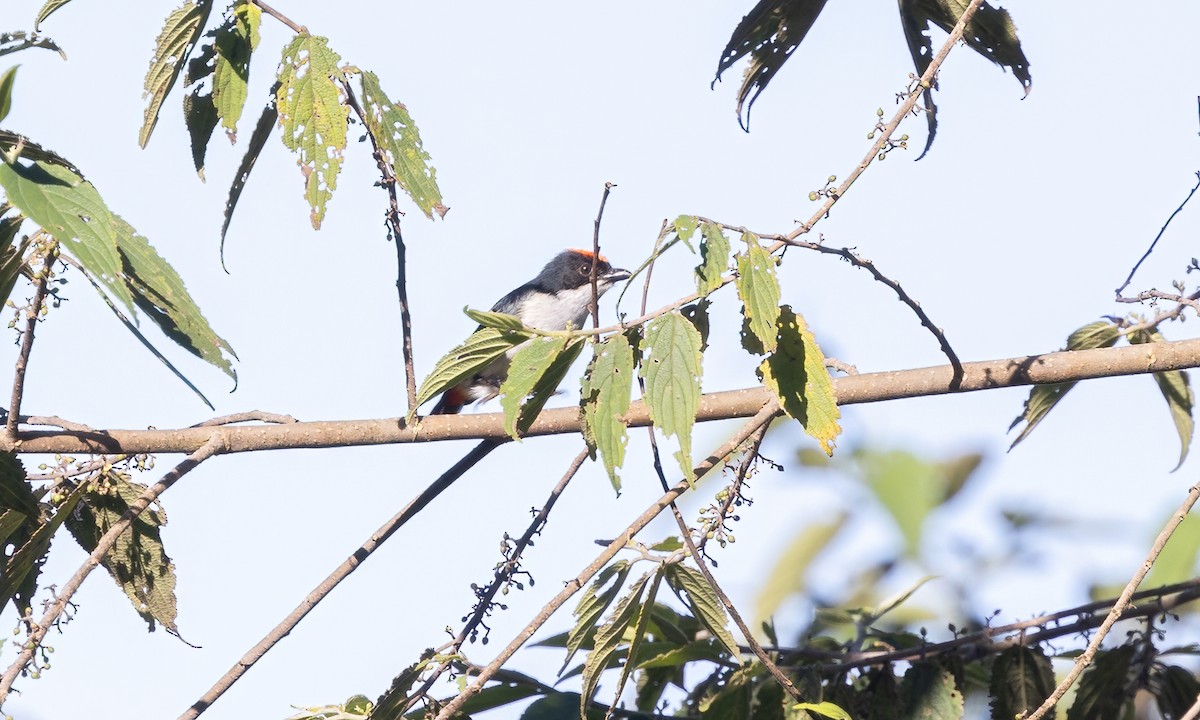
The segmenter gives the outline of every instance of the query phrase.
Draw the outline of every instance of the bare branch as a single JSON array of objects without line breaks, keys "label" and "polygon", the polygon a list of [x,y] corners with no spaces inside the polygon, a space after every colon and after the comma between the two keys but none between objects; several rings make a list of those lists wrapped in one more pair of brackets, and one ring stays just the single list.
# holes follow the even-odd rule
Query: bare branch
[{"label": "bare branch", "polygon": [[600,260],[600,244],[599,240],[601,223],[605,207],[612,188],[617,186],[613,183],[605,181],[604,189],[597,216],[594,222],[593,247],[592,249],[593,255],[589,276],[592,293],[590,307],[593,324],[593,329],[599,329],[598,300],[599,296],[597,276],[597,265]]},{"label": "bare branch", "polygon": [[217,417],[199,423],[190,427],[212,427],[254,421],[275,424],[293,424],[298,422],[292,415],[272,413],[254,410]]},{"label": "bare branch", "polygon": [[1141,258],[1137,261],[1122,284],[1114,291],[1119,301],[1123,292],[1129,285],[1138,269],[1150,256],[1172,221],[1184,208],[1200,188],[1200,172],[1196,172],[1197,182],[1177,208],[1173,211]]},{"label": "bare branch", "polygon": [[[283,425],[219,428],[225,443],[222,452],[232,453],[280,449],[342,447],[465,439],[505,439],[502,413],[426,417],[411,425],[399,418],[306,422]],[[964,379],[957,393],[1186,369],[1200,366],[1200,339],[1185,340],[1076,351],[1063,351],[998,360],[964,363]],[[0,450],[28,453],[157,453],[194,451],[211,436],[208,427],[159,430],[21,431],[15,444],[0,438]],[[951,393],[954,370],[949,364],[927,368],[870,373],[832,379],[839,406]],[[769,389],[758,386],[703,395],[699,404],[697,422],[746,417],[757,414],[771,396]],[[544,410],[525,435],[531,437],[578,432],[580,424],[578,407]],[[649,413],[642,402],[634,402],[624,420],[633,428],[650,425]]]},{"label": "bare branch", "polygon": [[208,691],[180,716],[180,720],[196,718],[236,682],[276,644],[290,633],[316,605],[322,601],[336,586],[353,572],[399,529],[471,468],[503,443],[498,441],[484,440],[371,535],[366,541],[309,593],[297,607],[229,669]]},{"label": "bare branch", "polygon": [[34,296],[26,310],[26,323],[22,336],[22,343],[15,367],[13,384],[5,429],[5,437],[10,443],[16,440],[24,389],[24,383],[29,359],[34,341],[36,328],[41,316],[54,263],[58,256],[58,247],[55,243],[46,250],[41,270],[36,276]]},{"label": "bare branch", "polygon": [[48,630],[57,619],[88,576],[111,550],[119,537],[142,512],[177,481],[201,463],[218,453],[222,447],[222,436],[212,432],[207,442],[168,472],[156,483],[144,491],[128,508],[119,520],[99,539],[95,548],[83,564],[61,589],[38,624],[31,627],[20,653],[0,679],[0,704],[6,699],[15,681],[30,660]]},{"label": "bare branch", "polygon": [[268,5],[260,0],[252,0],[264,13],[273,17],[298,34],[307,32],[307,28],[298,24],[272,7]]}]

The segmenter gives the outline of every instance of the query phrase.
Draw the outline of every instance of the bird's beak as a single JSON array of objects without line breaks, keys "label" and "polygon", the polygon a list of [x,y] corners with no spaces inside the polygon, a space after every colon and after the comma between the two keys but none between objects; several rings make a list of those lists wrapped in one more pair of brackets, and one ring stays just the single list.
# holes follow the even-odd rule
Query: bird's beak
[{"label": "bird's beak", "polygon": [[601,278],[606,282],[610,284],[629,279],[632,274],[630,271],[618,268],[613,268]]}]

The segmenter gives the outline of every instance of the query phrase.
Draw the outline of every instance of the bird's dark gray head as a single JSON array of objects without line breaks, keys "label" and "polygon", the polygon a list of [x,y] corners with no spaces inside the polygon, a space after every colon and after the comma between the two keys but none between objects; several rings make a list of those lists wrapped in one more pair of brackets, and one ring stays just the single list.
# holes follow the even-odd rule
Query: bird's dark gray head
[{"label": "bird's dark gray head", "polygon": [[574,289],[590,284],[590,277],[593,261],[595,261],[597,282],[599,291],[603,292],[617,282],[627,279],[632,275],[629,271],[613,267],[602,255],[597,257],[589,250],[570,249],[562,252],[549,262],[531,283],[549,292],[557,292]]}]

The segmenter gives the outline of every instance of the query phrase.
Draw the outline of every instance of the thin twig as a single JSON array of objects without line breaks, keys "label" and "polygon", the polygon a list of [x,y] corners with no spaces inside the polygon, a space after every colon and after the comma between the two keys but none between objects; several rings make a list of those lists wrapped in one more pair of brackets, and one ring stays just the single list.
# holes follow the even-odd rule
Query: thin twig
[{"label": "thin twig", "polygon": [[1123,291],[1128,287],[1138,269],[1150,256],[1172,221],[1184,208],[1200,188],[1200,172],[1196,172],[1197,182],[1184,199],[1168,218],[1150,245],[1133,267],[1125,280],[1115,291],[1116,296],[1120,299]]},{"label": "thin twig", "polygon": [[84,424],[72,422],[57,416],[20,416],[20,422],[27,425],[59,427],[65,430],[80,432],[92,432],[94,429]]},{"label": "thin twig", "polygon": [[294,32],[298,34],[307,33],[306,27],[298,24],[286,16],[260,0],[253,0],[254,4],[258,6],[263,12],[273,17],[288,27]]},{"label": "thin twig", "polygon": [[98,566],[135,519],[143,512],[164,492],[190,471],[223,449],[223,437],[219,431],[213,433],[205,444],[174,467],[156,483],[148,488],[134,501],[117,521],[98,540],[96,546],[82,565],[60,590],[38,624],[31,627],[20,653],[0,679],[0,705],[7,698],[16,679],[30,661],[48,630],[59,617],[89,574]]},{"label": "thin twig", "polygon": [[190,427],[208,427],[228,425],[238,423],[255,421],[273,424],[293,424],[299,421],[290,415],[253,410],[218,417],[207,420]]},{"label": "thin twig", "polygon": [[[1159,312],[1152,318],[1143,322],[1123,326],[1121,332],[1124,336],[1143,330],[1155,329],[1164,322],[1179,318],[1189,305],[1184,303],[1178,303],[1171,309]],[[1191,301],[1200,300],[1200,289],[1185,297]],[[1124,323],[1123,318],[1112,318],[1115,322]]]},{"label": "thin twig", "polygon": [[13,384],[5,429],[5,436],[11,443],[16,441],[27,368],[34,341],[35,333],[47,293],[48,286],[54,263],[58,256],[58,247],[56,242],[46,252],[41,270],[36,279],[34,296],[26,310],[26,323],[22,337],[22,343],[15,367]]},{"label": "thin twig", "polygon": [[[396,285],[401,317],[402,351],[405,372],[408,408],[407,416],[416,412],[417,387],[413,359],[412,322],[407,291],[406,266],[406,248],[401,231],[399,203],[397,192],[397,180],[384,152],[377,142],[374,134],[368,131],[366,134],[372,144],[373,152],[381,177],[380,185],[388,194],[388,207],[386,216],[389,238],[395,243],[397,262],[397,276]],[[364,110],[358,101],[350,82],[342,83],[349,107],[354,111],[365,127],[370,127]]]},{"label": "thin twig", "polygon": [[1096,630],[1086,649],[1076,660],[1072,668],[1067,675],[1057,686],[1054,691],[1027,720],[1040,720],[1066,693],[1082,673],[1092,662],[1102,642],[1114,624],[1119,620],[1129,604],[1134,593],[1152,567],[1171,536],[1187,516],[1192,508],[1200,497],[1200,483],[1191,487],[1184,501],[1158,535],[1145,560],[1132,577],[1102,623]]},{"label": "thin twig", "polygon": [[[440,710],[437,720],[447,720],[455,715],[468,699],[478,693],[488,681],[535,632],[563,605],[580,590],[647,525],[690,487],[689,481],[681,481],[647,508],[631,523],[590,563],[578,575],[567,582],[563,590],[550,600],[501,652],[483,669],[469,686]],[[701,477],[744,443],[758,428],[774,419],[781,411],[777,403],[772,400],[693,470],[693,477]]]},{"label": "thin twig", "polygon": [[598,287],[597,268],[600,261],[600,244],[599,240],[601,223],[606,203],[612,188],[617,186],[613,183],[606,180],[597,216],[594,222],[593,245],[592,251],[593,255],[589,276],[592,293],[590,307],[592,318],[593,329],[599,329],[598,301],[599,295]]},{"label": "thin twig", "polygon": [[1154,289],[1150,289],[1130,297],[1118,296],[1115,300],[1119,303],[1134,304],[1148,302],[1155,303],[1160,300],[1176,303],[1180,306],[1190,307],[1200,315],[1200,300],[1190,295],[1186,296],[1176,293],[1168,293]]},{"label": "thin twig", "polygon": [[[511,579],[518,568],[524,552],[532,543],[533,537],[541,532],[547,521],[550,512],[588,456],[586,449],[577,455],[550,494],[540,510],[521,537],[506,554],[505,560],[496,568],[493,578],[478,595],[474,609],[458,635],[449,643],[439,648],[439,654],[456,654],[462,646],[477,630],[489,612],[497,594]],[[422,698],[427,697],[428,693],[439,677],[451,667],[451,663],[447,662],[441,664],[416,692],[409,696],[400,712],[401,716],[407,714]]]},{"label": "thin twig", "polygon": [[196,718],[206,710],[272,648],[285,637],[341,582],[353,572],[399,529],[471,468],[503,442],[485,439],[372,534],[369,538],[307,595],[297,607],[229,669],[208,691],[180,716],[180,720]]}]

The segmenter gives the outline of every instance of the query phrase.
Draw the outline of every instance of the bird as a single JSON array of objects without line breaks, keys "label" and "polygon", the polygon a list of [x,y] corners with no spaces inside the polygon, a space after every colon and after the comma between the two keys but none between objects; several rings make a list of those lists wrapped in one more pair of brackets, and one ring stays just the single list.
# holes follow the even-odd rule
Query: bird
[{"label": "bird", "polygon": [[[492,311],[516,316],[528,327],[551,331],[581,328],[589,313],[592,296],[591,275],[594,263],[598,295],[602,295],[616,283],[632,276],[628,270],[613,267],[605,257],[588,250],[570,249],[561,252],[548,262],[536,277],[505,295],[493,305]],[[458,414],[467,404],[489,400],[499,395],[499,389],[507,375],[514,349],[444,393],[429,414]]]}]

